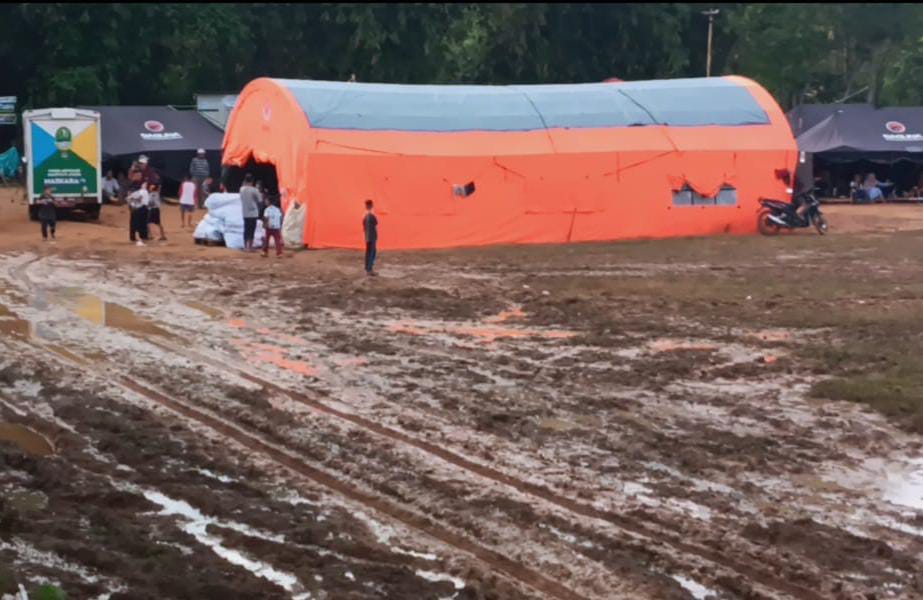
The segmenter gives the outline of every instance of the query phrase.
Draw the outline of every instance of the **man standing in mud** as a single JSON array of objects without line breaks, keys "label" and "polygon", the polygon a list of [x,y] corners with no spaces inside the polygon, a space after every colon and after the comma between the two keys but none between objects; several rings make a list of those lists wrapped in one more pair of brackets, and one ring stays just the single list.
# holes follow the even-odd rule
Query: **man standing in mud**
[{"label": "man standing in mud", "polygon": [[253,251],[253,244],[257,221],[259,217],[259,207],[262,202],[262,198],[259,192],[254,186],[252,174],[246,173],[243,184],[239,189],[244,225],[244,241],[245,251]]},{"label": "man standing in mud", "polygon": [[378,222],[377,218],[374,214],[372,199],[365,200],[366,214],[363,220],[363,227],[366,246],[365,259],[365,269],[368,276],[377,276],[373,269],[375,260],[377,255],[377,230]]}]

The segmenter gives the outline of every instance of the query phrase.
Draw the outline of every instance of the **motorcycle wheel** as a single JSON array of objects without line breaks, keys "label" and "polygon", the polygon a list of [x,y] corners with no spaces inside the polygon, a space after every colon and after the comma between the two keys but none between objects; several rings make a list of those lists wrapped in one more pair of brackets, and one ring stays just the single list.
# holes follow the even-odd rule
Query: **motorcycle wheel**
[{"label": "motorcycle wheel", "polygon": [[825,235],[828,230],[828,225],[826,220],[824,216],[818,214],[814,219],[814,224],[817,231],[820,235]]},{"label": "motorcycle wheel", "polygon": [[774,222],[769,218],[772,213],[768,210],[762,210],[758,216],[758,229],[761,234],[769,236],[776,235],[780,232],[780,226]]}]

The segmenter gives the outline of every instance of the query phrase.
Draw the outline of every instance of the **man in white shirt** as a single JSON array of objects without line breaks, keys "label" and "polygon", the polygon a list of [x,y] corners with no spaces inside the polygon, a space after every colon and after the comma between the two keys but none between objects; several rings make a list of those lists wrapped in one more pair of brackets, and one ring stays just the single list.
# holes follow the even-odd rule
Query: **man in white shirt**
[{"label": "man in white shirt", "polygon": [[[150,202],[150,195],[147,182],[144,182],[139,189],[131,193],[128,197],[128,203],[130,211],[130,241],[139,246],[144,246],[144,240],[148,239],[148,221],[149,215],[148,206]],[[136,234],[138,238],[136,241]]]},{"label": "man in white shirt", "polygon": [[263,215],[265,231],[262,254],[263,258],[268,255],[269,243],[271,237],[274,241],[277,257],[282,257],[283,245],[281,233],[283,219],[283,214],[276,201],[272,201],[266,208]]},{"label": "man in white shirt", "polygon": [[190,174],[186,174],[183,182],[180,187],[180,198],[179,198],[181,217],[181,226],[184,230],[188,221],[189,228],[192,228],[192,215],[195,209],[197,190],[196,184],[192,179]]}]

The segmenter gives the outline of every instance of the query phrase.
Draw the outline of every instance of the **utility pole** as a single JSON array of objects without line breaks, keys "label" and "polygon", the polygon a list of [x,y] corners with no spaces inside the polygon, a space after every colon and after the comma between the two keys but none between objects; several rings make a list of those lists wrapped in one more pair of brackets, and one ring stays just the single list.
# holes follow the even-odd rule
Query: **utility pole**
[{"label": "utility pole", "polygon": [[700,13],[708,17],[708,29],[707,52],[707,56],[706,77],[710,77],[711,73],[712,55],[712,47],[713,27],[714,17],[719,14],[720,10],[718,9],[710,9]]}]

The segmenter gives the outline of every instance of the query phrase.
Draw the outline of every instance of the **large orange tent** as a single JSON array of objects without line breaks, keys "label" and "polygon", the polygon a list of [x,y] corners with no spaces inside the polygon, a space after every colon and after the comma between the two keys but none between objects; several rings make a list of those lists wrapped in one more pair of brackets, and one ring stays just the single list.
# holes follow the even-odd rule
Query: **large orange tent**
[{"label": "large orange tent", "polygon": [[432,248],[512,243],[547,243],[756,232],[758,197],[786,198],[798,152],[787,119],[769,93],[751,80],[735,77],[585,84],[513,86],[409,85],[258,79],[245,86],[226,127],[223,164],[242,168],[252,161],[274,164],[285,210],[294,198],[308,206],[304,242],[311,247],[363,248],[361,220],[365,198],[373,198],[380,219],[380,248]]}]

